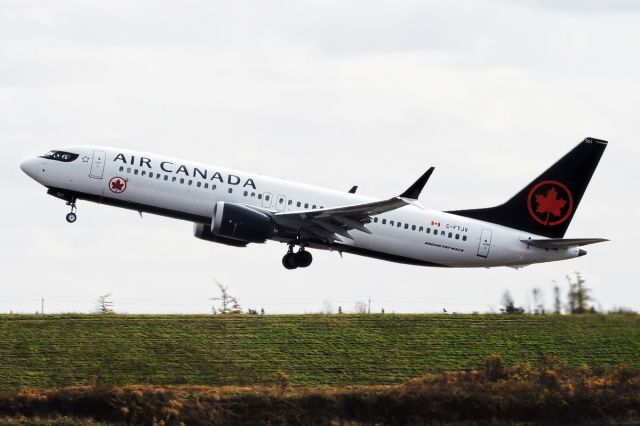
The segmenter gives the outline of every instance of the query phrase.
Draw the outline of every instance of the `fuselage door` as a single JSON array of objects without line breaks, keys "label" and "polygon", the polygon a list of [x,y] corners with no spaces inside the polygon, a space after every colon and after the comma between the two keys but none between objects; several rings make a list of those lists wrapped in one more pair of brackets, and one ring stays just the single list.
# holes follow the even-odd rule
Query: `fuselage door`
[{"label": "fuselage door", "polygon": [[491,245],[492,233],[490,230],[482,229],[481,232],[481,236],[477,256],[481,257],[486,258],[488,257]]},{"label": "fuselage door", "polygon": [[287,199],[285,196],[281,195],[279,195],[276,200],[276,208],[278,211],[282,211],[285,209],[287,201]]},{"label": "fuselage door", "polygon": [[103,151],[93,151],[93,156],[90,173],[89,177],[97,179],[102,179],[104,171],[106,153]]}]

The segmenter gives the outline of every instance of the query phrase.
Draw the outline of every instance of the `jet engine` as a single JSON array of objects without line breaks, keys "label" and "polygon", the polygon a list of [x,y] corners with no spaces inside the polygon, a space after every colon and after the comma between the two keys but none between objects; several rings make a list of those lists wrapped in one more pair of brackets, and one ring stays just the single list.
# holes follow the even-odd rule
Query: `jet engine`
[{"label": "jet engine", "polygon": [[232,203],[218,202],[214,208],[211,229],[211,233],[214,235],[241,241],[245,242],[262,243],[272,235],[274,227],[270,216],[247,206]]},{"label": "jet engine", "polygon": [[249,242],[230,238],[226,238],[212,233],[210,225],[201,223],[194,223],[194,229],[193,233],[195,237],[202,240],[224,244],[229,246],[240,247],[245,247]]}]

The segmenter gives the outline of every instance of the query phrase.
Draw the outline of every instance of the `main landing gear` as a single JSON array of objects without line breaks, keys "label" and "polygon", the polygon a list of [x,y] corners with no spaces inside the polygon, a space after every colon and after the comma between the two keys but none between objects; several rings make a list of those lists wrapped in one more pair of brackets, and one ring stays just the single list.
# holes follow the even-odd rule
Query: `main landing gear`
[{"label": "main landing gear", "polygon": [[287,253],[283,258],[282,261],[283,266],[287,269],[290,270],[298,268],[305,268],[311,265],[313,258],[310,252],[306,251],[304,247],[301,247],[297,253],[294,253],[294,246],[295,245],[291,244]]},{"label": "main landing gear", "polygon": [[67,205],[71,207],[71,212],[66,215],[66,221],[70,223],[74,223],[77,219],[76,211],[77,209],[76,204],[76,200],[74,197],[72,200],[67,202]]}]

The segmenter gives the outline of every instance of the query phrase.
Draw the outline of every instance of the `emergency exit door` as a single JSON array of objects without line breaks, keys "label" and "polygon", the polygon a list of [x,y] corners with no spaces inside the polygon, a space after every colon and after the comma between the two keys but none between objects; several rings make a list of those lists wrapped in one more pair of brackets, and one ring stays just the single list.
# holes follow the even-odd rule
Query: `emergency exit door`
[{"label": "emergency exit door", "polygon": [[481,257],[486,258],[488,257],[491,245],[491,241],[492,235],[491,230],[481,230],[481,236],[477,256]]},{"label": "emergency exit door", "polygon": [[102,179],[104,171],[105,163],[105,159],[106,155],[104,151],[93,151],[93,156],[90,173],[89,177],[97,179]]}]

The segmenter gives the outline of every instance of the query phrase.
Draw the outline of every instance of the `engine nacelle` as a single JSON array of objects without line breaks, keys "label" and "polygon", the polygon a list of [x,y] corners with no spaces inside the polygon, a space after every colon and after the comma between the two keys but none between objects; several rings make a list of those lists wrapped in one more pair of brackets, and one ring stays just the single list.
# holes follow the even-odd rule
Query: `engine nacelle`
[{"label": "engine nacelle", "polygon": [[232,203],[218,202],[214,208],[211,231],[212,234],[241,241],[257,243],[262,243],[273,234],[273,225],[272,220],[268,215],[246,206]]},{"label": "engine nacelle", "polygon": [[198,223],[194,223],[194,228],[193,233],[196,238],[207,241],[214,242],[236,247],[244,247],[250,243],[247,241],[243,241],[235,239],[227,238],[218,235],[212,234],[210,225],[206,224]]}]

